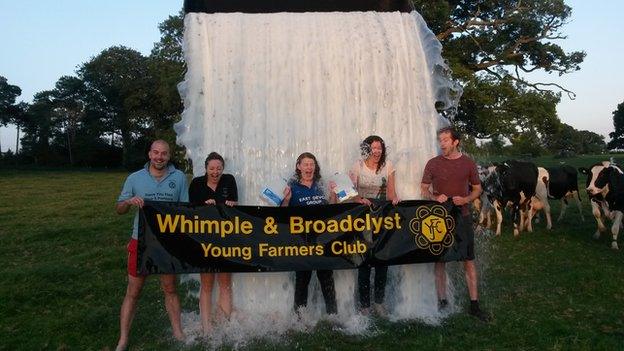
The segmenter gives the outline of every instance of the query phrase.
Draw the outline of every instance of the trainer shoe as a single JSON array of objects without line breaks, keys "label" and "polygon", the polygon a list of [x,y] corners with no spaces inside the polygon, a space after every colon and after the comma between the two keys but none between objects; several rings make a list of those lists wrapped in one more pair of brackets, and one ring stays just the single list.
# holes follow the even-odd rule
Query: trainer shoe
[{"label": "trainer shoe", "polygon": [[484,311],[477,306],[476,308],[472,307],[470,308],[469,313],[471,315],[477,318],[481,321],[485,323],[488,323],[491,319],[490,315],[485,311]]}]

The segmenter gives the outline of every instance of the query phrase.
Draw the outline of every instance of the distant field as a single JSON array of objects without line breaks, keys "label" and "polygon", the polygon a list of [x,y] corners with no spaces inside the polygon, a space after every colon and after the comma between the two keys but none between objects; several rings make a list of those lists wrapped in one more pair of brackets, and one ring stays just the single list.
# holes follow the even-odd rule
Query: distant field
[{"label": "distant field", "polygon": [[[0,256],[3,260],[0,269],[0,350],[92,350],[113,349],[118,335],[118,315],[125,288],[125,252],[132,216],[117,216],[112,209],[126,173],[112,172],[36,171],[0,171]],[[549,232],[543,229],[543,223],[535,224],[535,233],[524,233],[516,240],[510,233],[510,227],[506,226],[501,237],[482,238],[482,244],[488,253],[482,296],[485,306],[495,316],[491,324],[482,324],[462,313],[452,316],[441,326],[431,326],[418,321],[398,323],[380,322],[374,337],[343,335],[322,324],[311,333],[293,333],[281,344],[267,344],[261,341],[250,347],[255,349],[364,350],[430,350],[518,349],[527,350],[624,350],[624,253],[609,249],[610,238],[591,239],[596,226],[584,196],[585,223],[580,221],[576,208],[570,208],[563,223],[555,223],[555,229]],[[156,279],[149,279],[143,294],[133,328],[130,349],[151,350],[175,349],[169,338],[169,326]],[[605,158],[597,156],[558,160],[550,158],[538,159],[536,163],[547,166],[563,161],[575,167],[588,165]],[[184,297],[184,310],[197,310],[197,300]],[[559,204],[553,202],[554,218],[559,214]],[[200,344],[185,349],[200,350]]]}]

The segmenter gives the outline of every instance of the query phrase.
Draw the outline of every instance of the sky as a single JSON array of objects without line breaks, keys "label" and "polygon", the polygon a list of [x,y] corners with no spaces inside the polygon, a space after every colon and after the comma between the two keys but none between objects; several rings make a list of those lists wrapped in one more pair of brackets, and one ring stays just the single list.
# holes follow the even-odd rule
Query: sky
[{"label": "sky", "polygon": [[[160,36],[157,25],[181,9],[183,0],[116,0],[100,1],[66,0],[49,1],[39,0],[0,0],[0,33],[2,52],[0,56],[0,75],[6,77],[9,83],[21,87],[22,93],[18,100],[30,102],[35,93],[53,88],[56,81],[63,75],[74,75],[77,67],[108,47],[122,45],[135,49],[147,55]],[[587,56],[579,71],[561,77],[541,73],[530,75],[531,81],[554,82],[577,93],[576,100],[570,100],[564,95],[557,109],[560,120],[580,130],[589,130],[606,136],[613,131],[612,114],[620,103],[624,102],[624,70],[621,63],[624,56],[624,25],[620,16],[624,11],[624,0],[565,0],[574,10],[570,21],[562,31],[569,38],[556,42],[567,51],[585,51]],[[14,127],[1,127],[0,132],[2,151],[15,148],[16,132]]]}]

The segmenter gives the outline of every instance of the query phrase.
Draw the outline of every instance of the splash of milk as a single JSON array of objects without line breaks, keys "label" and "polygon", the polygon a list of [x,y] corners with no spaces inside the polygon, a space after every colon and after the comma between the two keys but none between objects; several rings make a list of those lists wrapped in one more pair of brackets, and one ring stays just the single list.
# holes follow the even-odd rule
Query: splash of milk
[{"label": "splash of milk", "polygon": [[[400,199],[419,199],[419,186],[426,161],[437,154],[436,130],[447,122],[436,112],[435,104],[456,107],[460,92],[445,76],[448,70],[441,57],[441,46],[418,13],[334,12],[330,13],[216,14],[187,14],[185,18],[184,50],[188,69],[185,79],[179,86],[185,107],[181,122],[175,125],[178,143],[185,146],[196,176],[205,174],[203,159],[209,152],[216,151],[224,155],[227,172],[236,176],[239,192],[239,203],[243,205],[264,205],[260,198],[261,189],[276,179],[287,178],[294,172],[296,156],[307,151],[316,155],[325,179],[335,172],[346,173],[360,156],[360,142],[370,134],[382,136],[388,146],[388,157],[396,166],[396,187]],[[260,274],[233,274],[234,305],[237,313],[228,324],[216,328],[215,341],[230,330],[229,339],[238,345],[245,340],[265,335],[268,330],[279,333],[290,329],[304,330],[324,317],[324,305],[317,279],[312,278],[308,309],[298,321],[294,316],[294,273],[264,273]],[[386,301],[390,320],[417,319],[436,324],[442,317],[437,310],[432,265],[423,264],[390,267]],[[356,312],[357,272],[352,270],[334,271],[339,314],[334,322],[344,333],[362,333],[371,323]],[[194,327],[198,325],[191,313],[184,316]]]}]

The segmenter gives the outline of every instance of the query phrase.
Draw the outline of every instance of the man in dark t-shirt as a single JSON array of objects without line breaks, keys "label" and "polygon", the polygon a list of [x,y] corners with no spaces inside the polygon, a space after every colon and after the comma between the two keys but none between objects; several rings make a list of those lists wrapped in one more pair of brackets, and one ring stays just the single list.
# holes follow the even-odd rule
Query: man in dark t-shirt
[{"label": "man in dark t-shirt", "polygon": [[[421,196],[426,199],[430,199],[443,203],[450,201],[456,206],[461,207],[461,213],[456,228],[463,231],[462,236],[468,240],[467,250],[468,256],[464,263],[465,274],[471,302],[470,313],[483,321],[489,321],[489,316],[479,307],[477,283],[477,272],[474,260],[474,233],[469,209],[470,203],[480,195],[482,190],[475,162],[460,152],[458,148],[461,136],[453,127],[445,127],[438,131],[437,136],[442,155],[430,159],[426,164],[421,183]],[[440,310],[448,306],[445,262],[435,262],[436,288]]]}]

